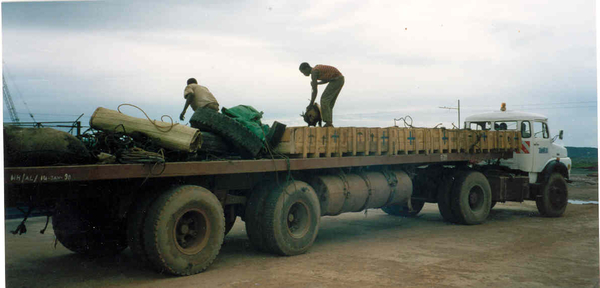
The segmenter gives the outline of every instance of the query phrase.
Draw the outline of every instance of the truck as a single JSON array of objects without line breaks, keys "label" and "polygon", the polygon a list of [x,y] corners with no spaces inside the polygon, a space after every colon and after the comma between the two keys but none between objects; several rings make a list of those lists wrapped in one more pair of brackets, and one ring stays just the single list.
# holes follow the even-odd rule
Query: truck
[{"label": "truck", "polygon": [[56,239],[67,249],[83,255],[98,256],[118,253],[129,247],[135,256],[158,271],[176,275],[192,275],[206,270],[218,255],[224,238],[239,217],[244,221],[250,243],[258,250],[285,256],[292,256],[307,252],[317,237],[321,216],[379,208],[393,216],[412,217],[418,214],[426,203],[436,203],[445,221],[473,226],[484,222],[497,202],[535,200],[541,216],[558,217],[564,213],[568,199],[567,182],[570,176],[571,162],[564,147],[553,142],[564,133],[550,139],[548,118],[537,114],[504,110],[466,117],[464,129],[401,127],[376,128],[356,127],[287,127],[278,146],[268,150],[267,157],[256,159],[219,159],[207,161],[184,161],[138,164],[100,164],[24,167],[4,167],[5,207],[22,203],[45,212],[51,219]]}]

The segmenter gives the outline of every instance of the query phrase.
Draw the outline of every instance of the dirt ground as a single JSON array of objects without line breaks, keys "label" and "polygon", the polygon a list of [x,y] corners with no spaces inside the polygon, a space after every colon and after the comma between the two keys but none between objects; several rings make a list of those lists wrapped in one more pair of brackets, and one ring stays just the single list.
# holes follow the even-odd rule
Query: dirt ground
[{"label": "dirt ground", "polygon": [[[562,218],[541,218],[533,202],[498,204],[492,211],[488,221],[482,225],[468,226],[450,224],[443,221],[435,204],[427,204],[418,217],[412,219],[389,216],[379,210],[370,210],[366,213],[349,213],[334,217],[322,217],[320,230],[314,245],[307,254],[291,257],[283,257],[257,252],[249,244],[243,223],[239,218],[231,233],[226,236],[222,250],[212,266],[205,272],[187,277],[174,277],[155,273],[135,261],[129,249],[114,257],[87,259],[70,252],[59,244],[55,246],[53,231],[49,228],[44,235],[39,234],[45,223],[45,218],[37,217],[28,221],[28,233],[20,236],[7,233],[17,226],[20,220],[5,220],[6,260],[6,287],[288,287],[563,287],[599,287],[599,239],[598,204],[570,205]],[[576,181],[570,184],[570,199],[598,201],[598,177],[583,174],[572,177]]]}]

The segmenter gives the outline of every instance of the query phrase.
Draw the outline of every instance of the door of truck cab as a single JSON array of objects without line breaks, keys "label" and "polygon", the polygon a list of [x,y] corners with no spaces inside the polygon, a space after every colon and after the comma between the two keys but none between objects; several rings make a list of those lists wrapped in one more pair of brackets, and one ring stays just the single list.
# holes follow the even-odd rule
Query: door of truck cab
[{"label": "door of truck cab", "polygon": [[548,126],[546,122],[541,120],[537,120],[533,122],[532,148],[533,164],[532,168],[534,172],[541,172],[545,166],[550,157],[549,150],[552,143],[549,132]]},{"label": "door of truck cab", "polygon": [[520,170],[528,172],[532,172],[533,165],[534,159],[533,138],[534,140],[532,131],[533,121],[525,120],[521,120],[519,126],[520,124],[521,136],[521,145],[518,151],[513,155],[516,161]]}]

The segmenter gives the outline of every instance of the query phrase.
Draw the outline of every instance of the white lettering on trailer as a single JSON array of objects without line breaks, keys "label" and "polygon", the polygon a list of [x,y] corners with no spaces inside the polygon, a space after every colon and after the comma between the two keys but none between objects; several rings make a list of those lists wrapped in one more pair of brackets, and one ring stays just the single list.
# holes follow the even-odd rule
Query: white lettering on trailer
[{"label": "white lettering on trailer", "polygon": [[10,177],[10,182],[31,183],[45,182],[64,181],[68,181],[72,180],[72,175],[70,174],[65,173],[64,175],[41,175],[37,174],[33,175],[21,174],[11,174]]}]

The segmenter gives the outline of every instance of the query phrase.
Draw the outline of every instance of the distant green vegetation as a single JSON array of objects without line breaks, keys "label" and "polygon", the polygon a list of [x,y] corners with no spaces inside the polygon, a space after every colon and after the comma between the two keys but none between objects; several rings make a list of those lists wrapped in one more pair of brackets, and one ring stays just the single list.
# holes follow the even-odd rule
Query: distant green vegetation
[{"label": "distant green vegetation", "polygon": [[598,165],[598,148],[584,147],[566,147],[568,151],[568,155],[572,160],[573,164],[572,165],[573,168],[592,168],[597,169]]}]

